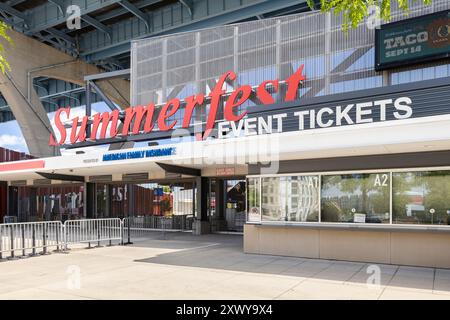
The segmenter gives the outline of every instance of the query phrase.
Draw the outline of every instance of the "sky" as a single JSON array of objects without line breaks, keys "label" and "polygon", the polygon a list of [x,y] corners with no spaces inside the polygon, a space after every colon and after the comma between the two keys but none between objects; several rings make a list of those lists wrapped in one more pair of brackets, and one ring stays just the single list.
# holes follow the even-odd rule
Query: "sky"
[{"label": "sky", "polygon": [[[0,147],[22,152],[28,153],[28,148],[19,126],[16,120],[0,123]],[[97,102],[92,105],[93,114],[100,112],[109,111],[108,106],[103,102]],[[85,116],[85,105],[71,109],[70,118],[77,116]],[[54,130],[56,133],[56,126],[55,128],[54,118],[55,112],[50,112],[48,116]],[[76,152],[71,150],[61,152],[65,154],[70,153]],[[95,149],[103,149],[107,148],[107,146],[102,146],[98,147],[95,147]],[[70,130],[68,130],[68,134],[70,134]],[[91,146],[90,150],[94,149]]]}]

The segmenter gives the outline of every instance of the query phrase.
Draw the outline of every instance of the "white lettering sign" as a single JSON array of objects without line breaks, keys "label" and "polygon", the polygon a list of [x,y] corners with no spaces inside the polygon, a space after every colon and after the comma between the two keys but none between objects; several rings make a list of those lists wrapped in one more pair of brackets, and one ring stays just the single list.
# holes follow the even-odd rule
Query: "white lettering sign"
[{"label": "white lettering sign", "polygon": [[289,120],[290,125],[289,129],[292,130],[292,117],[297,118],[295,122],[299,126],[295,129],[300,131],[308,129],[323,128],[356,124],[362,124],[380,121],[408,119],[413,113],[411,97],[401,97],[394,99],[385,99],[331,107],[326,107],[315,109],[297,111],[291,114],[286,113],[255,117],[248,117],[236,122],[232,121],[223,121],[218,123],[218,139],[277,133],[284,133],[284,124]]}]

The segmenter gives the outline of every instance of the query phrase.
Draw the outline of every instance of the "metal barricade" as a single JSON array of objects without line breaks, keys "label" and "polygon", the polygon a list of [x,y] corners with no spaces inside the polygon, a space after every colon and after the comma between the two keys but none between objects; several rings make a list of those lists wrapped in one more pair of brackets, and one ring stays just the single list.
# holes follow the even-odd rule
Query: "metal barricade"
[{"label": "metal barricade", "polygon": [[0,259],[7,258],[14,258],[20,256],[24,257],[29,255],[44,254],[48,253],[49,250],[53,248],[58,251],[64,249],[64,239],[63,224],[59,221],[45,221],[47,222],[14,223],[0,224]]},{"label": "metal barricade", "polygon": [[28,223],[8,223],[0,224],[0,259],[7,258],[14,258],[20,256],[30,256],[38,254],[47,254],[53,247],[57,251],[67,250],[69,245],[82,244],[88,244],[89,248],[93,244],[99,245],[106,243],[112,246],[113,242],[120,244],[131,243],[131,239],[145,238],[151,234],[147,231],[168,231],[183,231],[192,229],[192,216],[184,215],[174,215],[170,217],[159,216],[129,217],[122,220],[118,218],[100,219],[66,220],[64,224],[60,221],[30,222]]},{"label": "metal barricade", "polygon": [[131,238],[145,238],[152,233],[149,231],[161,231],[165,232],[176,231],[183,231],[192,230],[192,221],[193,219],[191,215],[173,215],[168,217],[162,216],[155,216],[127,217],[123,219],[123,226],[124,238],[127,243],[131,242]]},{"label": "metal barricade", "polygon": [[102,242],[107,242],[111,246],[113,241],[118,241],[121,245],[123,242],[123,222],[118,218],[112,218],[108,219],[95,219],[73,220],[68,220],[64,222],[65,236],[65,249],[67,249],[69,244],[75,244],[88,243],[90,248],[92,243],[97,243],[97,246],[100,246]]}]

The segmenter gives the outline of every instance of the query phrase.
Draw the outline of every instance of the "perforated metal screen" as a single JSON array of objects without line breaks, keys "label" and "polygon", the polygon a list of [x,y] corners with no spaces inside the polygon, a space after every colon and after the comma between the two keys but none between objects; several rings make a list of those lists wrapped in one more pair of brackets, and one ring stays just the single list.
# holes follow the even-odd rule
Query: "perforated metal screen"
[{"label": "perforated metal screen", "polygon": [[[397,83],[449,76],[450,68],[448,64],[443,63],[410,69],[394,70],[383,73],[374,72],[374,29],[369,29],[365,23],[345,34],[341,29],[341,18],[332,14],[328,15],[318,12],[313,12],[218,27],[168,36],[139,40],[132,43],[131,76],[133,105],[153,103],[160,104],[175,96],[181,99],[197,93],[208,93],[220,75],[232,69],[239,76],[234,83],[235,88],[241,84],[259,85],[263,80],[277,79],[284,80],[294,72],[301,64],[305,64],[304,73],[307,79],[305,86],[299,90],[299,98],[311,97],[378,87]],[[425,7],[419,3],[412,4],[409,15],[399,14],[397,9],[393,6],[393,21],[399,20],[450,8],[450,2],[446,0],[434,0],[432,6]],[[273,95],[280,101],[283,97],[283,93]],[[253,105],[253,101],[248,101],[242,108]]]}]

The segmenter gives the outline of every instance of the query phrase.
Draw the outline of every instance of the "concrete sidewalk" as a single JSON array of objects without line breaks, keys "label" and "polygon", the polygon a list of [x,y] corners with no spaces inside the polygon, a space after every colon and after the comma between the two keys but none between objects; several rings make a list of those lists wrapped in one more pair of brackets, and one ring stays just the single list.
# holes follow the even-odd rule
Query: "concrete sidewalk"
[{"label": "concrete sidewalk", "polygon": [[[152,238],[127,246],[116,246],[91,249],[75,249],[66,254],[56,253],[45,256],[0,262],[0,299],[450,299],[450,270],[334,261],[246,254],[242,253],[242,237],[233,235],[212,235],[197,237],[188,234],[174,233],[168,234],[154,233]],[[380,285],[367,284],[368,278],[370,283],[376,282],[379,270]]]}]

